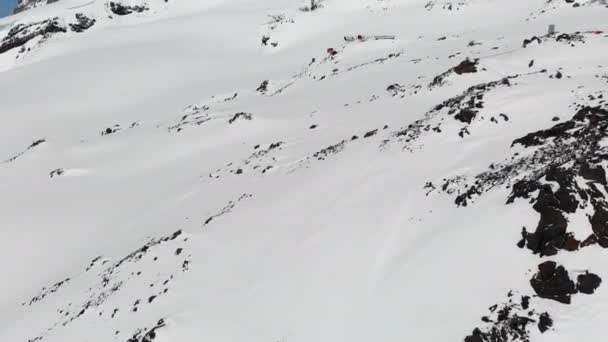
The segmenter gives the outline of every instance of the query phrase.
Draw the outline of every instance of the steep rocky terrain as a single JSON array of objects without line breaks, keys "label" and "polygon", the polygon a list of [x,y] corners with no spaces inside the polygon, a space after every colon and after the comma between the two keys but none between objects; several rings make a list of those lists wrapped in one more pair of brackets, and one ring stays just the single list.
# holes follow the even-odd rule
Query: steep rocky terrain
[{"label": "steep rocky terrain", "polygon": [[0,20],[0,228],[0,269],[5,275],[0,286],[0,341],[47,342],[84,341],[165,342],[178,341],[325,342],[391,341],[539,342],[604,341],[603,324],[608,317],[608,178],[608,4],[601,0],[456,1],[378,0],[255,1],[251,0],[63,0],[51,3],[20,1],[22,12]]}]

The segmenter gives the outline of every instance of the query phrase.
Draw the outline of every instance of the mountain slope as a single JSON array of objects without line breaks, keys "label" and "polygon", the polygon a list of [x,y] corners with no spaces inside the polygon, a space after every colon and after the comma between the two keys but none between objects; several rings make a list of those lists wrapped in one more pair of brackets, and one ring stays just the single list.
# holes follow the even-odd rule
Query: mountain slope
[{"label": "mountain slope", "polygon": [[[161,0],[119,2],[64,0],[0,20],[0,116],[1,225],[4,229],[0,267],[6,274],[0,299],[0,340],[5,341],[387,341],[601,341],[601,325],[608,313],[606,230],[606,107],[608,37],[606,4],[600,1],[381,1],[326,0],[310,12],[310,2],[230,0],[165,2]],[[548,24],[556,24],[557,34],[546,35]]]}]

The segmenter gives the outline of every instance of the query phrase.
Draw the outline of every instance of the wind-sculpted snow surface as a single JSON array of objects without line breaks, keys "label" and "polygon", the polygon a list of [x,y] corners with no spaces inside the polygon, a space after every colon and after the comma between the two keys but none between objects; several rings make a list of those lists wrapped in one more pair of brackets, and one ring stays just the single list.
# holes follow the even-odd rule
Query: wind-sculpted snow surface
[{"label": "wind-sculpted snow surface", "polygon": [[21,3],[30,9],[0,20],[0,223],[3,238],[0,243],[0,341],[43,342],[89,341],[94,342],[246,341],[251,342],[400,342],[404,341],[537,342],[601,341],[608,312],[608,178],[608,62],[607,6],[604,1],[381,0],[267,1],[231,0],[64,0]]}]

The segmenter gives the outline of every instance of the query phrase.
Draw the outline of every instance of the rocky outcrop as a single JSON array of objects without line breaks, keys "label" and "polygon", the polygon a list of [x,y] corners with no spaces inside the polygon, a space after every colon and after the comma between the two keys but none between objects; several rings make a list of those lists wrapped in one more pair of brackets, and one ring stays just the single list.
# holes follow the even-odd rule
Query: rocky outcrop
[{"label": "rocky outcrop", "polygon": [[[490,165],[489,169],[469,179],[455,177],[447,180],[442,186],[436,187],[429,182],[425,188],[439,188],[448,193],[455,193],[453,185],[459,184],[455,204],[459,206],[465,206],[476,198],[491,190],[504,185],[512,189],[506,203],[511,204],[518,200],[525,199],[539,216],[537,226],[530,230],[522,228],[522,237],[517,246],[541,257],[553,256],[561,252],[572,253],[592,245],[608,248],[608,201],[605,195],[608,190],[608,182],[604,165],[608,157],[608,151],[604,143],[608,130],[608,111],[600,105],[584,104],[575,104],[576,111],[571,119],[525,135],[512,141],[512,147],[529,152],[524,154],[517,152],[504,162]],[[554,301],[566,305],[570,304],[573,296],[594,294],[603,281],[599,274],[569,270],[553,261],[544,261],[538,265],[538,269],[529,282],[537,298]],[[548,313],[536,317],[502,316],[502,319],[482,320],[485,324],[475,329],[472,334],[465,338],[465,342],[502,342],[527,341],[531,323],[536,323],[541,334],[551,328],[553,320]],[[583,210],[588,211],[587,231],[574,234],[569,217]],[[522,308],[530,303],[522,301]]]},{"label": "rocky outcrop", "polygon": [[6,36],[2,40],[0,43],[0,54],[8,51],[14,48],[23,46],[29,41],[39,36],[47,36],[54,33],[63,32],[67,32],[67,30],[63,24],[59,20],[59,18],[52,18],[41,21],[24,24],[18,24],[12,27]]},{"label": "rocky outcrop", "polygon": [[538,273],[531,279],[530,284],[539,297],[554,300],[566,304],[570,304],[571,300],[571,295],[577,293],[576,285],[570,278],[568,272],[563,266],[559,265],[552,261],[548,261],[541,263],[538,267]]},{"label": "rocky outcrop", "polygon": [[500,342],[523,341],[529,341],[530,334],[534,329],[534,325],[542,333],[546,332],[553,325],[553,321],[550,315],[546,312],[539,312],[530,307],[530,296],[521,296],[517,298],[511,290],[508,295],[508,300],[504,303],[494,305],[489,308],[489,313],[481,318],[481,324],[473,330],[471,334],[464,338],[464,342]]},{"label": "rocky outcrop", "polygon": [[428,86],[429,90],[446,84],[446,79],[454,74],[459,75],[470,73],[474,73],[478,72],[478,68],[477,68],[479,60],[477,59],[471,60],[467,58],[454,67],[451,68],[441,74],[434,77],[432,82]]},{"label": "rocky outcrop", "polygon": [[59,1],[60,0],[18,0],[17,4],[13,12],[15,14],[19,13],[26,10],[36,7],[52,3]]},{"label": "rocky outcrop", "polygon": [[147,10],[149,9],[145,6],[132,6],[124,5],[120,3],[116,2],[110,2],[110,9],[114,14],[122,16],[131,14],[134,12],[140,13]]},{"label": "rocky outcrop", "polygon": [[80,33],[86,31],[96,23],[96,19],[90,18],[85,15],[81,13],[78,13],[74,15],[77,21],[77,22],[69,25],[71,30],[74,32]]}]

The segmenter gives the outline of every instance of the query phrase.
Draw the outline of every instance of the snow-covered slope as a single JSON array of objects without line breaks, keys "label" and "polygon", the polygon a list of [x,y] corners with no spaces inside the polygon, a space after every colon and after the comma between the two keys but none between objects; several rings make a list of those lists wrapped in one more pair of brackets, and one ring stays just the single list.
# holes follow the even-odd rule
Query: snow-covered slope
[{"label": "snow-covered slope", "polygon": [[[149,0],[111,1],[63,0],[0,20],[0,228],[0,270],[4,271],[0,300],[0,341],[122,341],[137,342],[208,341],[295,342],[380,341],[603,341],[602,324],[608,317],[608,249],[607,154],[608,9],[605,1],[529,1],[329,0],[317,2],[278,0]],[[555,24],[557,33],[547,35],[548,25]]]}]

